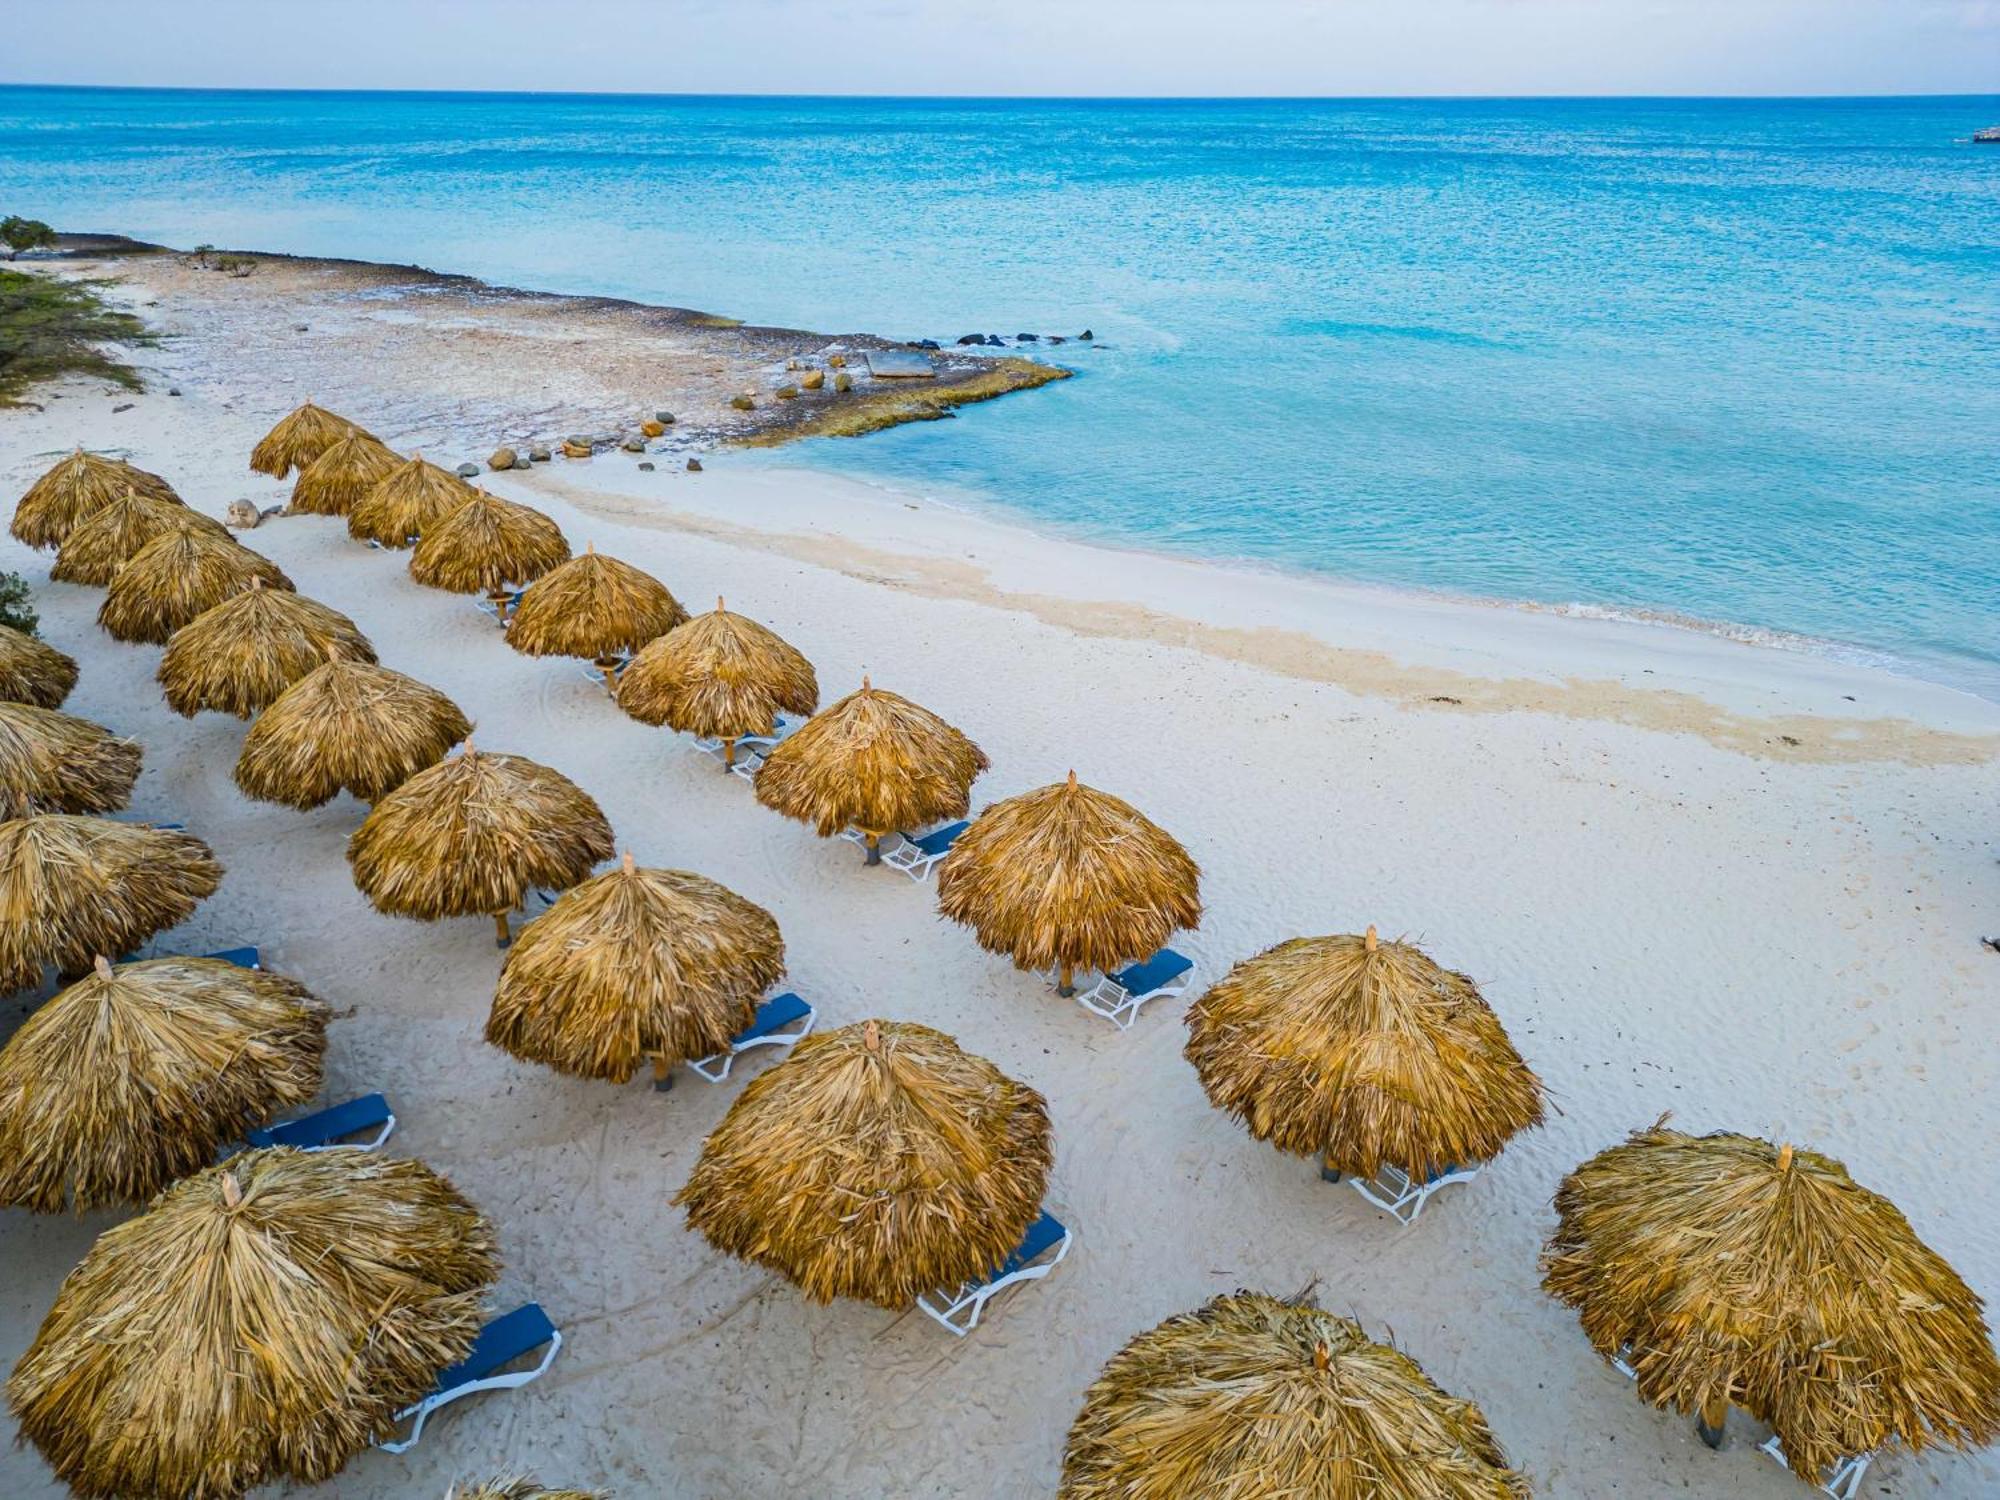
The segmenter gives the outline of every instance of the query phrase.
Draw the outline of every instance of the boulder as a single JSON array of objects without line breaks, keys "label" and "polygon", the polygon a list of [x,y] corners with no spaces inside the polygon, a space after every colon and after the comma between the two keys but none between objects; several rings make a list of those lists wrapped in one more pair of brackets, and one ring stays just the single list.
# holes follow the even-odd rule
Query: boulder
[{"label": "boulder", "polygon": [[937,350],[942,347],[937,340],[927,338],[915,341],[912,347],[924,350]]},{"label": "boulder", "polygon": [[562,451],[567,458],[576,459],[587,459],[592,456],[593,450],[590,444],[571,441],[565,441],[562,445]]},{"label": "boulder", "polygon": [[747,411],[754,409],[755,405],[754,398],[747,393],[740,393],[730,399],[730,406],[736,410]]},{"label": "boulder", "polygon": [[466,461],[457,466],[455,472],[459,477],[468,479],[476,477],[480,472],[478,465]]},{"label": "boulder", "polygon": [[494,451],[487,461],[489,469],[496,471],[510,470],[518,466],[519,458],[515,448],[503,446]]},{"label": "boulder", "polygon": [[640,433],[647,438],[657,438],[663,435],[665,431],[665,425],[655,420],[648,419],[640,424]]},{"label": "boulder", "polygon": [[637,469],[642,472],[653,472],[657,466],[652,462],[648,461],[637,464]]},{"label": "boulder", "polygon": [[800,386],[806,390],[816,391],[822,389],[825,383],[825,373],[818,370],[813,370],[806,373],[800,381]]},{"label": "boulder", "polygon": [[1033,333],[1017,333],[1014,340],[1018,343],[1030,343],[1039,342],[1039,336]]},{"label": "boulder", "polygon": [[834,354],[828,357],[827,363],[830,368],[838,370],[846,367],[847,361],[845,354]]},{"label": "boulder", "polygon": [[530,447],[528,451],[528,457],[531,463],[545,463],[551,461],[552,455],[551,450],[548,446],[538,444]]},{"label": "boulder", "polygon": [[686,468],[688,472],[693,473],[702,472],[703,466],[701,462],[698,458],[690,457],[687,461]]},{"label": "boulder", "polygon": [[180,397],[183,393],[178,386],[169,387],[167,394],[171,397]]},{"label": "boulder", "polygon": [[853,387],[853,381],[851,375],[845,371],[841,371],[835,376],[834,391],[843,393],[851,391]]},{"label": "boulder", "polygon": [[646,443],[643,437],[635,435],[624,440],[621,445],[624,451],[635,453],[644,453],[646,449]]},{"label": "boulder", "polygon": [[668,410],[661,409],[654,412],[654,420],[664,425],[672,425],[677,421],[674,413]]},{"label": "boulder", "polygon": [[1089,342],[1094,340],[1094,332],[1090,329],[1086,328],[1077,338],[1081,341]]},{"label": "boulder", "polygon": [[775,397],[780,400],[789,400],[796,399],[800,393],[797,386],[788,384],[778,387],[774,393]]},{"label": "boulder", "polygon": [[254,503],[245,499],[231,500],[226,508],[224,518],[225,525],[233,529],[254,529],[261,523],[262,513]]},{"label": "boulder", "polygon": [[957,344],[963,346],[980,346],[986,344],[986,335],[974,333],[961,336],[956,340]]},{"label": "boulder", "polygon": [[785,369],[788,371],[796,371],[801,368],[800,363],[797,358],[789,358],[786,362]]}]

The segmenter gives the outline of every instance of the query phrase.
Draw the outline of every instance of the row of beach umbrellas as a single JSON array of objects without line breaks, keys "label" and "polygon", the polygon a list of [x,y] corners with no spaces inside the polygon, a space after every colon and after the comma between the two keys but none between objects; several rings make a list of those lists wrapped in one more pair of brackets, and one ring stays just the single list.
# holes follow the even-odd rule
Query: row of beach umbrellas
[{"label": "row of beach umbrellas", "polygon": [[[347,790],[374,805],[349,846],[357,884],[380,910],[423,918],[493,914],[499,936],[529,888],[566,893],[524,930],[503,963],[486,1035],[497,1046],[567,1074],[618,1081],[722,1050],[784,969],[782,937],[769,913],[702,876],[619,862],[602,809],[553,769],[466,743],[470,725],[444,695],[380,666],[350,620],[293,593],[283,574],[240,563],[193,587],[141,572],[106,626],[167,631],[160,675],[172,707],[255,715],[235,775],[245,793],[308,808]],[[1977,1299],[1889,1205],[1824,1156],[1734,1135],[1686,1137],[1660,1124],[1588,1161],[1565,1181],[1543,1272],[1600,1352],[1633,1368],[1642,1398],[1714,1419],[1733,1402],[1776,1427],[1793,1467],[1807,1476],[1886,1443],[1989,1442],[2000,1428],[2000,1377]],[[0,720],[0,789],[16,819],[0,825],[0,973],[31,984],[47,965],[77,977],[0,1054],[0,1200],[42,1209],[161,1196],[145,1216],[107,1234],[57,1300],[102,1328],[114,1275],[83,1276],[116,1236],[180,1203],[203,1224],[241,1217],[269,1152],[182,1179],[230,1140],[317,1091],[325,1007],[290,982],[255,992],[184,958],[102,963],[185,916],[220,876],[199,839],[86,816],[124,805],[137,748],[87,724],[77,767],[33,753],[59,726]],[[872,851],[887,833],[964,815],[986,756],[929,710],[869,684],[821,712],[811,663],[769,630],[721,607],[692,621],[656,579],[593,550],[574,557],[551,520],[387,447],[309,402],[259,444],[252,467],[297,478],[292,508],[346,515],[357,537],[412,552],[419,581],[489,597],[515,649],[594,661],[621,708],[643,721],[726,741],[771,733],[778,712],[813,715],[770,750],[753,781],[759,800],[829,836],[857,829]],[[676,1200],[714,1245],[786,1275],[817,1301],[847,1296],[889,1307],[990,1271],[1039,1214],[1053,1149],[1045,1100],[937,1030],[873,1020],[808,1037],[738,1096]],[[1064,1455],[1064,1496],[1277,1495],[1525,1496],[1476,1407],[1441,1392],[1408,1357],[1300,1298],[1238,1293],[1137,1337],[1089,1391]],[[1542,1087],[1471,980],[1372,932],[1291,941],[1240,964],[1189,1008],[1187,1054],[1211,1099],[1260,1139],[1361,1177],[1393,1165],[1415,1176],[1490,1158],[1543,1115]],[[1181,845],[1128,804],[1071,778],[985,809],[939,867],[938,906],[989,950],[1060,981],[1145,956],[1200,917],[1199,872]],[[151,547],[172,541],[176,559],[241,544],[164,514],[181,505],[158,476],[80,452],[24,496],[14,534],[62,553],[112,503],[132,512],[86,531],[70,562],[114,590]],[[65,1386],[59,1403],[32,1377],[78,1357],[54,1314],[8,1388],[25,1432],[78,1487],[99,1483],[126,1392]],[[321,1410],[310,1438],[286,1432],[282,1382],[313,1377],[278,1360],[269,1408],[241,1407],[244,1465],[201,1478],[219,1496],[279,1474],[329,1474],[380,1425],[382,1412]],[[0,635],[0,688],[27,713],[60,715],[76,665],[38,640]],[[183,1060],[146,1073],[82,1022],[149,1009],[180,1018]],[[236,1094],[187,1103],[207,1050],[255,1039]],[[126,1102],[67,1120],[58,1101],[127,1070]],[[157,1444],[199,1470],[210,1448],[162,1415]],[[411,1344],[415,1363],[382,1383],[403,1393],[442,1345]],[[56,890],[76,878],[44,845],[93,870],[82,900]],[[175,860],[197,875],[160,891]],[[296,1202],[266,1194],[279,1220]]]}]

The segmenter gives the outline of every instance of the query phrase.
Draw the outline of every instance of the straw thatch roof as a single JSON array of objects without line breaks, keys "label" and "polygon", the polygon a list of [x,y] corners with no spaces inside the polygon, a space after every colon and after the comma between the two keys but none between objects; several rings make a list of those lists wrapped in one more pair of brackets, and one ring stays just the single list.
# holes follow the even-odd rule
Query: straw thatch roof
[{"label": "straw thatch roof", "polygon": [[280,420],[255,447],[250,458],[250,469],[282,480],[294,468],[303,469],[349,432],[358,430],[354,424],[316,405],[308,400]]},{"label": "straw thatch roof", "polygon": [[472,732],[470,721],[446,695],[415,679],[379,666],[343,659],[327,663],[294,682],[259,717],[248,732],[233,775],[238,786],[249,797],[306,810],[323,805],[344,790],[367,802],[375,802],[413,775],[443,759],[452,746]]},{"label": "straw thatch roof", "polygon": [[468,502],[477,491],[455,474],[414,454],[374,485],[347,513],[348,534],[358,541],[372,541],[385,548],[405,549],[430,525],[454,509]]},{"label": "straw thatch roof", "polygon": [[1578,1311],[1586,1335],[1603,1355],[1622,1356],[1637,1373],[1639,1394],[1650,1404],[1700,1412],[1716,1428],[1730,1403],[1774,1427],[1795,1473],[1815,1479],[1837,1460],[1899,1440],[1913,1450],[1940,1444],[1971,1447],[2000,1439],[2000,1370],[1979,1300],[1946,1262],[1922,1242],[1892,1203],[1852,1181],[1842,1163],[1820,1154],[1725,1132],[1697,1138],[1669,1129],[1663,1120],[1582,1164],[1564,1180],[1554,1201],[1560,1221],[1542,1256],[1546,1290]]},{"label": "straw thatch roof", "polygon": [[634,566],[596,552],[589,543],[584,553],[546,573],[525,593],[515,611],[507,636],[510,646],[531,656],[557,655],[602,660],[635,650],[687,621],[686,611],[664,585]]},{"label": "straw thatch roof", "polygon": [[480,1299],[499,1272],[491,1227],[449,1182],[420,1163],[356,1149],[311,1153],[281,1148],[246,1153],[167,1189],[143,1215],[107,1230],[62,1285],[52,1309],[6,1385],[21,1433],[79,1495],[230,1500],[266,1482],[318,1483],[391,1429],[394,1413],[426,1394],[439,1371],[467,1355],[481,1323]]},{"label": "straw thatch roof", "polygon": [[611,829],[597,803],[561,773],[524,757],[476,750],[469,739],[460,753],[416,774],[382,798],[349,841],[348,856],[357,886],[382,913],[426,920],[489,913],[503,920],[530,888],[563,889],[580,882],[597,863],[614,855]]},{"label": "straw thatch roof", "polygon": [[374,436],[355,428],[336,440],[301,470],[293,488],[288,510],[298,513],[345,516],[376,486],[404,463],[398,454]]},{"label": "straw thatch roof", "polygon": [[602,1492],[565,1489],[555,1490],[546,1488],[533,1478],[508,1476],[495,1478],[469,1486],[453,1485],[445,1500],[608,1500]]},{"label": "straw thatch roof", "polygon": [[0,625],[0,701],[18,702],[49,709],[59,708],[76,685],[79,670],[75,659],[27,632]]},{"label": "straw thatch roof", "polygon": [[155,537],[174,530],[203,532],[219,540],[234,540],[223,523],[194,511],[178,500],[168,501],[129,490],[80,521],[60,545],[50,573],[52,580],[92,586],[107,586],[120,567]]},{"label": "straw thatch roof", "polygon": [[216,959],[171,956],[113,966],[100,956],[94,971],[36,1010],[0,1052],[0,1204],[49,1213],[147,1201],[168,1184],[209,1164],[223,1148],[279,1114],[309,1102],[320,1089],[328,1009],[294,979]]},{"label": "straw thatch roof", "polygon": [[1201,917],[1198,867],[1179,843],[1124,800],[1079,783],[1073,771],[1065,781],[989,805],[961,836],[939,869],[938,906],[944,916],[971,927],[979,944],[1028,970],[1060,969],[1065,988],[1074,969],[1111,969],[1154,953],[1175,929],[1196,927]]},{"label": "straw thatch roof", "polygon": [[142,747],[138,741],[120,737],[94,722],[54,710],[0,702],[0,818],[20,818],[37,812],[102,813],[125,808],[140,769]]},{"label": "straw thatch roof", "polygon": [[1448,1167],[1477,1164],[1496,1156],[1513,1134],[1543,1121],[1541,1082],[1523,1061],[1470,977],[1442,968],[1408,942],[1379,943],[1372,927],[1365,935],[1295,938],[1240,963],[1189,1008],[1186,1052],[1213,1104],[1241,1120],[1253,1136],[1294,1154],[1319,1155],[1336,1171],[1371,1178],[1387,1163],[1422,1180]]},{"label": "straw thatch roof", "polygon": [[734,740],[747,735],[772,733],[779,711],[808,716],[818,708],[818,683],[811,663],[777,634],[742,615],[728,612],[719,597],[715,610],[678,627],[646,645],[618,678],[617,697],[620,707],[640,722],[725,741],[732,761]]},{"label": "straw thatch roof", "polygon": [[1528,1500],[1527,1478],[1511,1468],[1477,1404],[1445,1394],[1406,1353],[1368,1339],[1358,1324],[1300,1300],[1240,1291],[1169,1319],[1126,1344],[1087,1390],[1066,1447],[1058,1500],[1489,1500]]},{"label": "straw thatch roof", "polygon": [[66,973],[82,973],[97,955],[128,953],[157,932],[181,922],[219,885],[223,871],[206,844],[185,832],[82,816],[54,814],[0,822],[0,994],[36,984],[45,965]]},{"label": "straw thatch roof", "polygon": [[918,1024],[869,1021],[806,1038],[787,1059],[751,1082],[706,1142],[689,1181],[674,1200],[715,1247],[786,1275],[816,1302],[843,1296],[901,1309],[920,1295],[990,1272],[1013,1251],[1039,1212],[1053,1152],[1044,1098],[943,1033]]},{"label": "straw thatch roof", "polygon": [[758,800],[779,813],[810,824],[822,838],[856,826],[869,836],[871,863],[881,834],[963,815],[969,807],[971,783],[990,763],[970,738],[932,712],[893,692],[875,689],[866,678],[863,687],[813,717],[770,751],[753,782]]},{"label": "straw thatch roof", "polygon": [[97,617],[100,625],[120,641],[165,645],[175,631],[260,580],[266,588],[292,590],[293,583],[274,562],[231,539],[219,540],[198,532],[175,531],[159,536],[140,549],[113,577]]},{"label": "straw thatch roof", "polygon": [[430,525],[411,554],[410,574],[418,583],[456,593],[501,595],[508,586],[531,582],[569,559],[569,547],[556,523],[541,512],[475,488],[473,497]]},{"label": "straw thatch roof", "polygon": [[46,471],[21,497],[10,526],[10,534],[27,545],[41,549],[59,545],[79,522],[105,504],[133,489],[171,503],[180,499],[164,479],[127,462],[85,452],[81,447]]},{"label": "straw thatch roof", "polygon": [[649,1057],[662,1076],[684,1061],[726,1051],[731,1039],[752,1021],[759,999],[785,972],[784,944],[772,914],[712,880],[684,871],[638,868],[628,852],[621,866],[580,883],[525,928],[503,965],[486,1031],[487,1040],[514,1055],[574,1076],[626,1083]]},{"label": "straw thatch roof", "polygon": [[247,719],[274,702],[289,686],[333,657],[372,664],[377,658],[371,644],[346,615],[293,592],[265,588],[253,577],[252,587],[202,613],[171,636],[156,674],[171,709],[187,718],[206,708]]}]

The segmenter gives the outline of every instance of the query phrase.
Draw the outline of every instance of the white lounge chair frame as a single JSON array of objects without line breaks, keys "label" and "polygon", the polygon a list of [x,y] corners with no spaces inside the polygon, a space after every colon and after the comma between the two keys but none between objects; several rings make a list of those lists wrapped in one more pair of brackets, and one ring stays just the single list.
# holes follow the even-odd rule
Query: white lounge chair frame
[{"label": "white lounge chair frame", "polygon": [[[1836,1500],[1858,1500],[1861,1485],[1875,1454],[1870,1452],[1843,1459],[1836,1463],[1824,1483],[1817,1486],[1820,1491]],[[1775,1434],[1758,1447],[1777,1462],[1789,1468],[1788,1459],[1780,1440]]]},{"label": "white lounge chair frame", "polygon": [[377,1445],[384,1452],[401,1455],[417,1444],[429,1415],[463,1397],[490,1390],[514,1389],[527,1385],[546,1373],[562,1346],[563,1338],[559,1329],[554,1332],[541,1362],[530,1370],[490,1376],[465,1383],[448,1391],[436,1392],[398,1413],[395,1420],[397,1425],[414,1417],[414,1425],[408,1438],[399,1442],[384,1442]]},{"label": "white lounge chair frame", "polygon": [[[1066,1229],[1051,1256],[991,1282],[966,1282],[952,1293],[941,1292],[919,1296],[917,1306],[954,1336],[963,1337],[976,1328],[987,1302],[1010,1285],[1046,1277],[1068,1254],[1073,1241],[1073,1231]],[[950,1301],[938,1305],[948,1295]]]},{"label": "white lounge chair frame", "polygon": [[1163,986],[1144,993],[1134,994],[1128,991],[1108,974],[1102,976],[1090,988],[1078,991],[1075,998],[1081,1006],[1121,1029],[1128,1029],[1135,1023],[1141,1006],[1155,999],[1177,997],[1186,992],[1193,978],[1193,970],[1189,969]]},{"label": "white lounge chair frame", "polygon": [[1478,1175],[1479,1167],[1455,1167],[1429,1182],[1418,1182],[1404,1169],[1385,1164],[1373,1179],[1350,1176],[1343,1179],[1366,1200],[1405,1225],[1412,1223],[1419,1215],[1430,1196],[1445,1187],[1470,1181]]},{"label": "white lounge chair frame", "polygon": [[919,850],[915,841],[902,836],[904,841],[882,855],[882,863],[907,875],[916,883],[923,883],[934,866],[949,855],[951,848],[928,854]]},{"label": "white lounge chair frame", "polygon": [[759,1046],[773,1046],[790,1047],[811,1033],[817,1021],[817,1008],[809,1008],[801,1029],[794,1031],[775,1031],[733,1046],[726,1052],[690,1061],[688,1065],[692,1071],[710,1083],[719,1084],[727,1080],[736,1057],[747,1050]]},{"label": "white lounge chair frame", "polygon": [[[787,736],[803,720],[785,721],[785,727],[772,735],[749,735],[739,737],[736,741],[737,750],[759,758]],[[718,737],[696,736],[691,739],[693,748],[703,754],[718,758],[724,754],[725,742]]]}]

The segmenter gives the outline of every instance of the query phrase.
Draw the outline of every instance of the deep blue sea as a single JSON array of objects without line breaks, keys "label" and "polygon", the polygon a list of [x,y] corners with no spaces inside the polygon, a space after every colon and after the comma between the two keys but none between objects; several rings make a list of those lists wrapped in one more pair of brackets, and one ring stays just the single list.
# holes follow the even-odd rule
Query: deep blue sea
[{"label": "deep blue sea", "polygon": [[932,424],[791,451],[789,460],[967,493],[1063,532],[1452,593],[1674,615],[1815,639],[2000,696],[2000,149],[1966,142],[2000,117],[2000,97],[1852,101],[982,101],[174,92],[0,88],[0,211],[163,241],[416,262],[506,283],[696,306],[752,321],[948,340],[964,332],[1096,332],[1097,347],[1052,350],[1085,377]]}]

